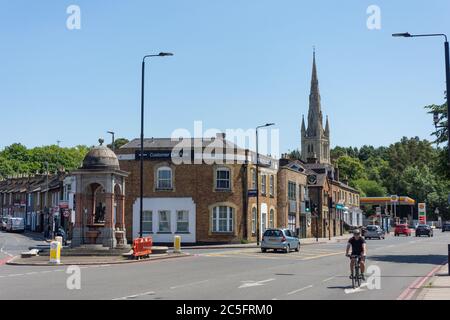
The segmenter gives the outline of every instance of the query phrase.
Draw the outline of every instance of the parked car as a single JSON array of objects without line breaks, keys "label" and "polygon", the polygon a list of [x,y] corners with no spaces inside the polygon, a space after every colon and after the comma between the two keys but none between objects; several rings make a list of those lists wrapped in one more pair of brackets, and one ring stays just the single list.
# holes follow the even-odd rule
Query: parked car
[{"label": "parked car", "polygon": [[427,237],[432,237],[433,235],[433,229],[428,225],[418,225],[416,229],[415,228],[415,233],[416,237],[418,237],[424,235],[429,236]]},{"label": "parked car", "polygon": [[399,224],[395,226],[394,233],[395,236],[403,235],[407,236],[411,236],[411,229],[407,226],[409,225],[403,224]]},{"label": "parked car", "polygon": [[300,247],[300,241],[298,237],[294,235],[292,231],[288,229],[279,229],[268,229],[264,232],[261,243],[261,251],[265,252],[269,249],[276,250],[274,251],[281,250],[288,254],[291,250],[299,251]]},{"label": "parked car", "polygon": [[445,222],[442,226],[442,232],[449,231],[450,231],[450,224],[449,222]]},{"label": "parked car", "polygon": [[371,239],[375,238],[380,239],[385,239],[385,232],[380,226],[376,225],[368,225],[364,234],[365,239]]},{"label": "parked car", "polygon": [[7,221],[7,224],[6,231],[11,232],[24,232],[25,230],[24,220],[23,218],[15,217],[9,217]]},{"label": "parked car", "polygon": [[0,230],[6,230],[7,225],[8,217],[2,217],[0,223]]}]

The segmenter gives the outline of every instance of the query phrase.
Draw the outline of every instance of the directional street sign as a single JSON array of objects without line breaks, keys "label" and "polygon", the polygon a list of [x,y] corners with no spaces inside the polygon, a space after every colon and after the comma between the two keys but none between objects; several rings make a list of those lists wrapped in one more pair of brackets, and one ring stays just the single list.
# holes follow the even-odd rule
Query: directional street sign
[{"label": "directional street sign", "polygon": [[248,197],[256,197],[257,195],[257,190],[251,189],[249,190],[248,191]]}]

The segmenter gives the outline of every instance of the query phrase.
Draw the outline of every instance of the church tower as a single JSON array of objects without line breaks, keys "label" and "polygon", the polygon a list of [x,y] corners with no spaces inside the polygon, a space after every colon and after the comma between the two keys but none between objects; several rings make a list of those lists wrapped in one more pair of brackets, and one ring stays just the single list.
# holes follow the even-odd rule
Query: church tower
[{"label": "church tower", "polygon": [[314,50],[313,57],[313,62],[311,82],[311,87],[309,99],[309,109],[307,123],[307,128],[305,124],[304,116],[303,115],[301,127],[301,159],[306,162],[310,162],[324,164],[331,164],[330,157],[330,130],[327,116],[326,121],[325,130],[323,127],[323,117],[321,109],[321,100],[318,81],[315,54]]}]

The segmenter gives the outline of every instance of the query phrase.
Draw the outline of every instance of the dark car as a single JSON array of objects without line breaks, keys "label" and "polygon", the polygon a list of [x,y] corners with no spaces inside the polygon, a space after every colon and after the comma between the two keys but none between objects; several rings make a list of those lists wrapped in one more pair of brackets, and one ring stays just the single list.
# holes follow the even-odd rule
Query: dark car
[{"label": "dark car", "polygon": [[428,225],[418,225],[415,231],[416,238],[417,237],[424,235],[425,235],[429,237],[433,237],[433,229]]},{"label": "dark car", "polygon": [[447,222],[443,224],[442,227],[442,232],[449,231],[450,231],[450,223]]}]

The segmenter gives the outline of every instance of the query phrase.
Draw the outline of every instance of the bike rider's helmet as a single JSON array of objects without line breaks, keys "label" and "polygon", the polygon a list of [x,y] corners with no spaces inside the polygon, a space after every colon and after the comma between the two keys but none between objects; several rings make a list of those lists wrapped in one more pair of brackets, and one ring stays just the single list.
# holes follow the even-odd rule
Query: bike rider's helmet
[{"label": "bike rider's helmet", "polygon": [[353,232],[354,235],[360,235],[361,233],[359,229],[354,229]]}]

